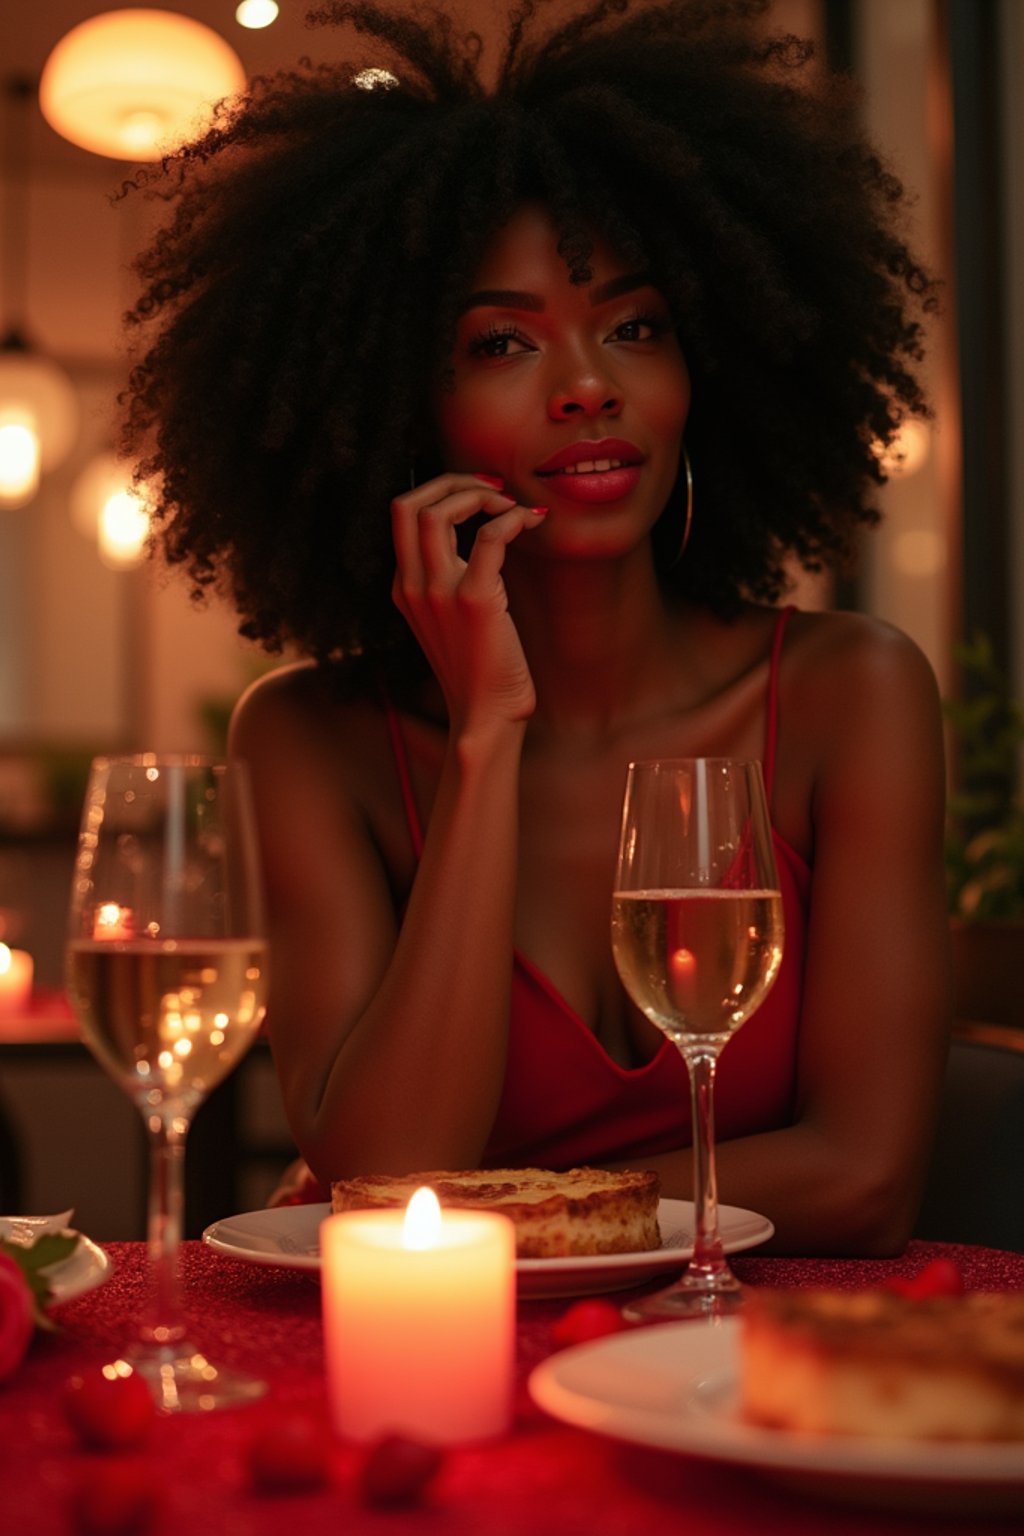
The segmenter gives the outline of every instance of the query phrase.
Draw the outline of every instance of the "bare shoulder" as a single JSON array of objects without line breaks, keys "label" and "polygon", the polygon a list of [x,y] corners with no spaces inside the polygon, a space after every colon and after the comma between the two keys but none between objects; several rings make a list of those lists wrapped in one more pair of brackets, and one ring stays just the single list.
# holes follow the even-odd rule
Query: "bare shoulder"
[{"label": "bare shoulder", "polygon": [[852,829],[857,824],[851,809],[865,797],[870,807],[891,806],[895,815],[911,788],[934,821],[943,798],[945,774],[939,690],[929,661],[911,638],[886,622],[853,612],[800,612],[792,614],[786,633],[779,678],[779,731],[774,799],[776,824],[794,847],[809,857],[820,855],[820,838],[826,823]]},{"label": "bare shoulder", "polygon": [[267,820],[294,828],[294,823],[307,821],[310,858],[322,857],[335,836],[367,838],[379,853],[396,890],[406,891],[414,872],[414,854],[384,708],[376,690],[314,663],[303,662],[278,668],[251,685],[235,707],[229,740],[233,755],[248,760]]},{"label": "bare shoulder", "polygon": [[380,708],[355,689],[345,686],[340,678],[311,662],[303,661],[282,666],[262,676],[247,689],[236,704],[231,723],[231,748],[238,756],[272,756],[300,745],[315,756],[327,753],[333,760],[347,751],[356,758],[363,753],[367,734],[378,735]]},{"label": "bare shoulder", "polygon": [[232,728],[258,732],[286,726],[290,721],[295,725],[308,716],[319,717],[329,693],[320,670],[313,662],[301,661],[282,666],[264,674],[247,688],[235,706]]},{"label": "bare shoulder", "polygon": [[855,612],[794,613],[786,639],[785,684],[791,703],[799,706],[800,715],[820,711],[830,731],[844,733],[894,710],[909,710],[938,718],[940,708],[937,681],[927,657],[908,635],[885,621]]},{"label": "bare shoulder", "polygon": [[263,675],[248,687],[236,703],[231,720],[232,747],[237,748],[241,742],[259,741],[265,734],[272,734],[274,730],[296,725],[303,714],[302,701],[308,699],[315,674],[312,664],[300,662],[278,668]]}]

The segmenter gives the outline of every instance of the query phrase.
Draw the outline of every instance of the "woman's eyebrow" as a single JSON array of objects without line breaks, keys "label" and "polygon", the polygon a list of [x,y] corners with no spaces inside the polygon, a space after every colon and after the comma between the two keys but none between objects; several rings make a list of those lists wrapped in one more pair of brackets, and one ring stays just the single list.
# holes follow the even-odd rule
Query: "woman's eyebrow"
[{"label": "woman's eyebrow", "polygon": [[634,273],[621,275],[595,287],[590,294],[591,303],[595,306],[640,288],[654,285],[651,274],[648,270]]},{"label": "woman's eyebrow", "polygon": [[[546,307],[544,296],[526,291],[507,289],[485,289],[472,293],[467,299],[463,307],[463,312],[476,307],[488,307],[517,309],[542,313]],[[590,304],[596,306],[641,287],[649,286],[652,280],[650,272],[638,272],[618,276],[594,287],[590,293]]]},{"label": "woman's eyebrow", "polygon": [[470,295],[463,306],[463,312],[475,307],[490,307],[518,309],[540,312],[546,308],[544,299],[539,295],[523,291],[504,289],[488,289],[478,291]]}]

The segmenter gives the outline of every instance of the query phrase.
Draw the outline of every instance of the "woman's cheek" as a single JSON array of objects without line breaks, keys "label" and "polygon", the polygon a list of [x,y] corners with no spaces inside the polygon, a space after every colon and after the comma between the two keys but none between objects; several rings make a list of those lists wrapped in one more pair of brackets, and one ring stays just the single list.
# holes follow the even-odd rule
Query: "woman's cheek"
[{"label": "woman's cheek", "polygon": [[523,445],[523,431],[511,401],[492,407],[472,406],[455,395],[439,412],[438,423],[441,453],[447,469],[464,472],[489,471],[500,472],[508,468],[515,454],[515,447]]}]

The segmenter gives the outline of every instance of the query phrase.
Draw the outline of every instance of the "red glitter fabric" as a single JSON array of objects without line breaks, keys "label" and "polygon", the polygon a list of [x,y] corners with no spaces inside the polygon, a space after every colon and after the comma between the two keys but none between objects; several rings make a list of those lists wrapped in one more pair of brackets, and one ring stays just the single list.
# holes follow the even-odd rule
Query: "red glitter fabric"
[{"label": "red glitter fabric", "polygon": [[[252,1369],[269,1381],[270,1395],[262,1404],[208,1415],[159,1418],[146,1448],[134,1456],[149,1468],[159,1501],[150,1536],[275,1536],[288,1527],[307,1536],[578,1536],[820,1536],[959,1536],[982,1529],[992,1536],[1021,1532],[1021,1518],[985,1520],[986,1509],[976,1505],[964,1519],[872,1511],[790,1490],[758,1475],[666,1453],[630,1448],[554,1422],[532,1403],[526,1385],[530,1370],[552,1351],[551,1327],[570,1301],[522,1301],[519,1309],[517,1406],[513,1430],[499,1441],[450,1451],[420,1505],[400,1511],[367,1509],[359,1500],[358,1480],[362,1451],[339,1444],[329,1484],[317,1492],[267,1495],[254,1490],[248,1472],[248,1445],[267,1417],[298,1409],[326,1416],[319,1287],[317,1277],[229,1260],[194,1242],[183,1250],[185,1301],[192,1339],[220,1363]],[[145,1291],[145,1250],[143,1244],[112,1244],[113,1275],[101,1288],[55,1310],[59,1332],[38,1336],[18,1373],[0,1387],[0,1529],[16,1536],[68,1536],[76,1530],[75,1488],[100,1456],[80,1449],[61,1412],[62,1385],[78,1369],[106,1361],[127,1342]],[[897,1275],[911,1276],[937,1255],[955,1259],[970,1289],[1024,1290],[1024,1256],[948,1245],[912,1244],[903,1258],[890,1261],[737,1258],[735,1270],[750,1285],[865,1287]]]}]

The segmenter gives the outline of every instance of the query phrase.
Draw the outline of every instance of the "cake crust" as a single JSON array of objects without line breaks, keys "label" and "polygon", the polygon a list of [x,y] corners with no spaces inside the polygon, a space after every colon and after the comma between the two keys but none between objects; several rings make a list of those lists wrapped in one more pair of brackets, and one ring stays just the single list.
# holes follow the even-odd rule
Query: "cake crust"
[{"label": "cake crust", "polygon": [[373,1174],[331,1183],[332,1209],[336,1212],[359,1209],[404,1207],[416,1188],[425,1185],[433,1189],[443,1207],[497,1210],[515,1223],[517,1258],[575,1257],[658,1249],[661,1241],[658,1221],[659,1175],[651,1170],[614,1172],[583,1167],[561,1172],[539,1169],[436,1170],[400,1176]]}]

